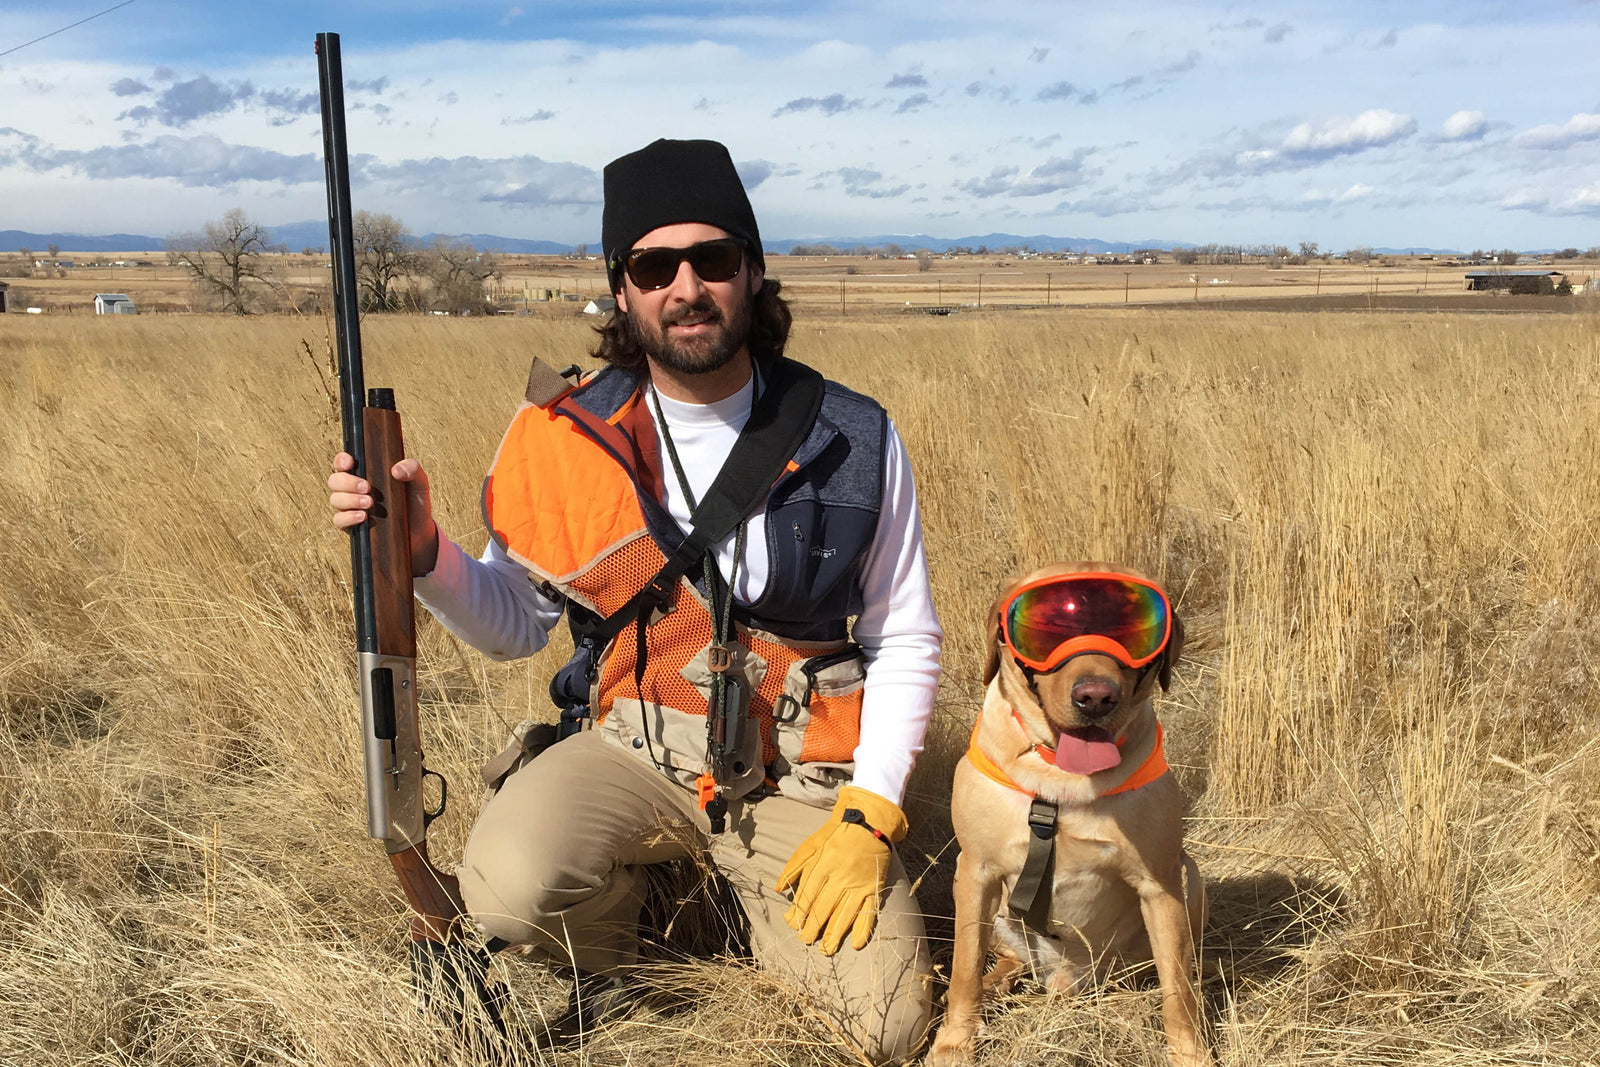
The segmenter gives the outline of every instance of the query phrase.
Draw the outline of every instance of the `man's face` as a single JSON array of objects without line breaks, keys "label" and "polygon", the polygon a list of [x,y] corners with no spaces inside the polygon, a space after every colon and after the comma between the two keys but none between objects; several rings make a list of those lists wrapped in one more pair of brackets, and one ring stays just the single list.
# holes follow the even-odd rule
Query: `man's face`
[{"label": "man's face", "polygon": [[[707,373],[724,367],[744,350],[750,333],[753,298],[763,283],[763,274],[746,256],[737,275],[725,282],[708,282],[698,276],[687,260],[679,263],[673,282],[660,289],[640,290],[624,272],[617,299],[628,329],[653,360],[683,374]],[[635,242],[633,248],[685,248],[698,243],[732,236],[721,228],[703,223],[678,223],[654,229]]]}]

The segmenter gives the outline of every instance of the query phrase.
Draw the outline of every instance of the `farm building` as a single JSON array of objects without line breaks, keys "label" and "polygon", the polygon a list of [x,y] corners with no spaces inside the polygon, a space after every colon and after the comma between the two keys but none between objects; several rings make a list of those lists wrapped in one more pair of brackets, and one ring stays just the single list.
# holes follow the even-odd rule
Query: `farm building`
[{"label": "farm building", "polygon": [[1466,274],[1467,290],[1472,291],[1506,291],[1514,294],[1545,295],[1552,294],[1560,283],[1565,280],[1565,275],[1558,271],[1525,270],[1513,271],[1471,271]]},{"label": "farm building", "polygon": [[136,306],[130,297],[125,294],[109,293],[103,293],[95,295],[95,314],[137,314]]},{"label": "farm building", "polygon": [[596,315],[610,312],[616,310],[616,300],[611,297],[599,297],[589,301],[583,310],[586,315]]}]

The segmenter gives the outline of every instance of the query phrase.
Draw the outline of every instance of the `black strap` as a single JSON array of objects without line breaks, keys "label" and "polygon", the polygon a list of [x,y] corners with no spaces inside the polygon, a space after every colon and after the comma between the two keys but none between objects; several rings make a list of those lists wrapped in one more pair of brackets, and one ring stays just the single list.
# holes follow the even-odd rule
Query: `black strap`
[{"label": "black strap", "polygon": [[766,385],[754,402],[746,423],[717,476],[691,515],[691,529],[650,582],[625,604],[591,631],[602,648],[638,616],[670,603],[672,592],[681,577],[705,555],[706,551],[729,535],[762,502],[809,434],[821,409],[825,382],[818,371],[782,357],[763,369]]},{"label": "black strap", "polygon": [[1035,797],[1030,807],[1028,822],[1030,833],[1026,860],[1008,902],[1008,910],[1012,918],[1021,920],[1037,931],[1047,934],[1053,871],[1052,862],[1058,807],[1053,803]]}]

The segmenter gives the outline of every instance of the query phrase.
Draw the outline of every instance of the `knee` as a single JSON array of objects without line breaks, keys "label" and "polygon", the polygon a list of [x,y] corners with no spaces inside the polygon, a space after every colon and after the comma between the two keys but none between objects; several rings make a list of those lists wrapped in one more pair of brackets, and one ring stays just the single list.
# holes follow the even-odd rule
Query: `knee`
[{"label": "knee", "polygon": [[617,868],[592,879],[547,856],[534,855],[501,842],[492,844],[470,838],[459,870],[460,890],[468,913],[486,935],[517,944],[546,939],[561,941],[569,923],[586,904],[607,892],[625,888],[617,883],[629,877],[625,869]]},{"label": "knee", "polygon": [[889,1067],[909,1062],[921,1048],[929,1032],[932,1015],[931,988],[925,986],[888,1004],[874,1032],[858,1034],[862,1053],[873,1064]]},{"label": "knee", "polygon": [[909,1062],[922,1046],[930,1030],[933,1012],[932,968],[925,947],[916,942],[906,953],[882,953],[876,962],[871,1005],[860,1005],[867,1010],[848,1011],[842,1020],[866,1059],[876,1065],[895,1065]]}]

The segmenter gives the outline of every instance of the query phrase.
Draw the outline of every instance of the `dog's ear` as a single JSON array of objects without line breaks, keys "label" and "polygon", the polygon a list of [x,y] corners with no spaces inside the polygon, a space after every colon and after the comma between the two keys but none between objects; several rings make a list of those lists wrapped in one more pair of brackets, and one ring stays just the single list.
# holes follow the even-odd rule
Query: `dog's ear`
[{"label": "dog's ear", "polygon": [[992,681],[998,672],[1000,663],[1000,604],[998,602],[989,609],[986,627],[986,658],[983,679],[985,685]]},{"label": "dog's ear", "polygon": [[1158,676],[1159,684],[1164,692],[1170,690],[1172,670],[1180,658],[1184,643],[1185,631],[1180,617],[1174,612],[1172,618],[1172,631],[1167,648],[1163,651]]}]

